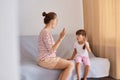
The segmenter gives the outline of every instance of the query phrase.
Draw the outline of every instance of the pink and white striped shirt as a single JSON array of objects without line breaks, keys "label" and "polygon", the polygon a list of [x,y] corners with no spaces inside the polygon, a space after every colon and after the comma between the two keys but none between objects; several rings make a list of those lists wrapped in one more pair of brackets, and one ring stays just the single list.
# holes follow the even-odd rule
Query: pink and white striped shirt
[{"label": "pink and white striped shirt", "polygon": [[52,46],[55,44],[52,34],[45,29],[42,29],[39,35],[38,40],[38,50],[39,48],[38,52],[39,50],[38,60],[43,60],[50,57],[56,57],[56,51],[54,51],[52,50]]}]

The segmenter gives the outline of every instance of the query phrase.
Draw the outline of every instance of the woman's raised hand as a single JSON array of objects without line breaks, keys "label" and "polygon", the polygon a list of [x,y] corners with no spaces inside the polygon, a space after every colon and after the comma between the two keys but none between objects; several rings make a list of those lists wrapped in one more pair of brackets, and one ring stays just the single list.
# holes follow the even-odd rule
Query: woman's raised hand
[{"label": "woman's raised hand", "polygon": [[59,39],[62,40],[64,39],[66,32],[64,27],[62,31],[61,31]]}]

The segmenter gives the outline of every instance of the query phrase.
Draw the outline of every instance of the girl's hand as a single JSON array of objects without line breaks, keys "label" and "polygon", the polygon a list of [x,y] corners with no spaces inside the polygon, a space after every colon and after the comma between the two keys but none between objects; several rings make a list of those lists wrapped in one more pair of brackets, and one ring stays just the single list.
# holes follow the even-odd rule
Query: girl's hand
[{"label": "girl's hand", "polygon": [[62,31],[60,34],[60,35],[59,39],[62,40],[64,39],[66,32],[64,27]]},{"label": "girl's hand", "polygon": [[83,43],[86,44],[86,40],[87,41],[85,37],[83,39]]}]

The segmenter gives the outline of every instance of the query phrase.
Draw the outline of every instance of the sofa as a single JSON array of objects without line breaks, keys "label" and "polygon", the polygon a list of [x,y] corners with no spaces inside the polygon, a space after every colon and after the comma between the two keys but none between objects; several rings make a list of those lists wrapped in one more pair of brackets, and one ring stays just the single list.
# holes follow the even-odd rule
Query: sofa
[{"label": "sofa", "polygon": [[[35,35],[31,36],[20,36],[20,70],[21,80],[57,80],[57,79],[59,75],[62,70],[52,70],[46,69],[37,65],[37,61],[35,60],[37,60],[38,52],[38,35]],[[97,78],[109,76],[110,64],[109,60],[107,58],[103,58],[97,57],[93,54],[95,53],[90,53],[89,55],[91,64],[90,69],[90,71],[88,75],[88,78]],[[69,58],[72,55],[74,42],[76,41],[75,36],[76,35],[69,34],[67,35],[66,36],[61,44],[58,49],[56,55],[57,53],[57,56],[61,57],[67,59],[65,58]],[[70,78],[70,80],[76,80],[76,76],[75,67]],[[84,67],[83,63],[82,65],[81,63],[81,68],[80,72],[82,77],[83,77]],[[57,39],[59,35],[53,35],[53,36],[55,40]],[[74,59],[73,62],[75,63]]]}]

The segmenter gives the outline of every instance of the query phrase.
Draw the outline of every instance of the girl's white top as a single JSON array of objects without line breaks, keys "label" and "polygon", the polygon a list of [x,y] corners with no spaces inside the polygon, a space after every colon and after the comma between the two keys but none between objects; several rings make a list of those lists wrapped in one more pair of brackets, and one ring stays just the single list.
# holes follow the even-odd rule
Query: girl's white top
[{"label": "girl's white top", "polygon": [[[88,57],[88,52],[86,48],[84,50],[83,48],[84,44],[80,44],[76,41],[74,45],[74,49],[75,48],[77,53],[76,56],[83,56]],[[85,43],[87,44],[85,45],[89,47],[89,44],[87,41]]]}]

